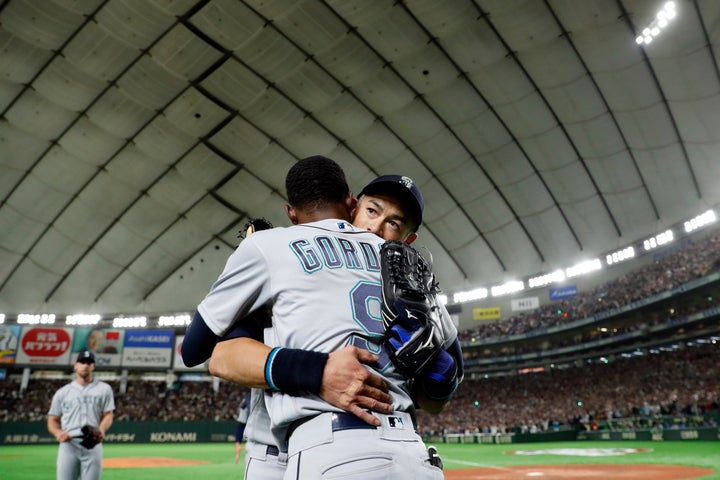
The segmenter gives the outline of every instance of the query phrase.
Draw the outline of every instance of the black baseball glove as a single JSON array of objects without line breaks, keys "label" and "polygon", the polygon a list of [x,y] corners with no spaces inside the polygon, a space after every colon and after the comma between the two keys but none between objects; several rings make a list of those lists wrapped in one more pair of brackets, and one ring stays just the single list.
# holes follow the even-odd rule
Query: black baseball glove
[{"label": "black baseball glove", "polygon": [[440,330],[439,309],[437,304],[436,287],[430,266],[427,262],[413,247],[398,241],[386,241],[380,250],[383,297],[382,312],[385,329],[383,341],[388,350],[390,358],[398,371],[410,378],[415,378],[438,354],[442,347],[442,335]]},{"label": "black baseball glove", "polygon": [[257,231],[270,229],[274,227],[269,220],[261,217],[259,218],[251,218],[243,227],[240,231],[238,236],[241,238],[245,238],[253,233]]},{"label": "black baseball glove", "polygon": [[82,435],[80,444],[87,449],[93,449],[97,444],[101,442],[103,438],[103,434],[98,428],[91,425],[84,425],[81,429]]}]

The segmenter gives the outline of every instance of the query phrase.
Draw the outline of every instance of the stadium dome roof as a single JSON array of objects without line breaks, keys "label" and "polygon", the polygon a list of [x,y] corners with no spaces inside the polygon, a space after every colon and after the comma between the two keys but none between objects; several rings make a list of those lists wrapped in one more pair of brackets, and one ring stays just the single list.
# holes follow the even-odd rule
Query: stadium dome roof
[{"label": "stadium dome roof", "polygon": [[329,155],[343,165],[355,192],[377,175],[399,172],[416,180],[426,198],[425,219],[417,245],[425,245],[434,253],[435,269],[444,289],[451,292],[553,270],[631,243],[703,212],[720,203],[720,20],[720,1],[702,0],[676,2],[676,16],[650,44],[637,45],[636,38],[654,22],[662,3],[643,0],[306,1],[230,0],[125,1],[121,0],[44,1],[8,0],[0,4],[0,312],[192,311],[218,275],[246,218],[261,216],[285,226],[283,177],[294,160],[313,154]]}]

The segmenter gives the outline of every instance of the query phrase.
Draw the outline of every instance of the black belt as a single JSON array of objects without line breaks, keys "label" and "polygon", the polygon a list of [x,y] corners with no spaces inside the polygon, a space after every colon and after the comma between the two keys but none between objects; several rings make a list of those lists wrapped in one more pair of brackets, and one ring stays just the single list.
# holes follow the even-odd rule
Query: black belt
[{"label": "black belt", "polygon": [[[337,413],[331,413],[331,423],[333,432],[352,429],[377,429],[377,427],[366,422],[353,414],[344,412]],[[317,417],[315,416],[310,416],[296,421],[292,423],[289,429],[287,438],[289,438],[299,426]]]},{"label": "black belt", "polygon": [[366,422],[353,414],[341,412],[343,413],[332,413],[332,432],[353,429],[377,429],[377,427]]},{"label": "black belt", "polygon": [[279,451],[278,447],[271,445],[267,445],[266,450],[266,455],[277,456],[279,455]]}]

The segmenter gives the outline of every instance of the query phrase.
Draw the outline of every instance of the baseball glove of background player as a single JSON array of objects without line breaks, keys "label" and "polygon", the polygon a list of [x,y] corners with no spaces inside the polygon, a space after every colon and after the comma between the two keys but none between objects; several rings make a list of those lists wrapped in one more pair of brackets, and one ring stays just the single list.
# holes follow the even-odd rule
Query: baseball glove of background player
[{"label": "baseball glove of background player", "polygon": [[402,242],[396,241],[386,241],[380,249],[383,297],[382,312],[385,331],[383,341],[388,350],[390,358],[398,371],[411,378],[416,377],[425,366],[436,357],[442,347],[438,306],[436,302],[436,287],[430,266],[414,248]]},{"label": "baseball glove of background player", "polygon": [[96,445],[102,441],[103,435],[101,431],[98,428],[91,425],[84,425],[81,429],[82,435],[80,436],[81,440],[80,444],[87,449],[93,449]]},{"label": "baseball glove of background player", "polygon": [[238,237],[245,238],[253,233],[257,231],[270,229],[274,227],[271,222],[264,218],[260,217],[261,218],[253,218],[248,221],[243,227],[240,231]]}]

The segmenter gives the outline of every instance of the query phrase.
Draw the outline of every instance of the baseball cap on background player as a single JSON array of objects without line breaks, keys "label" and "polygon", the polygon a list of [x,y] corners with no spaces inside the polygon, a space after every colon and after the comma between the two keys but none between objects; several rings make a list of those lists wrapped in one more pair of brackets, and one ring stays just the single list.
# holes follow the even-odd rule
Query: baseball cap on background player
[{"label": "baseball cap on background player", "polygon": [[365,186],[359,194],[358,198],[366,194],[371,195],[391,191],[396,192],[410,208],[411,215],[417,230],[422,223],[424,207],[424,201],[421,193],[419,189],[412,179],[406,176],[396,175],[383,175],[375,179]]},{"label": "baseball cap on background player", "polygon": [[85,363],[95,363],[95,357],[93,353],[93,352],[88,349],[82,349],[78,354],[78,356],[76,362]]}]

